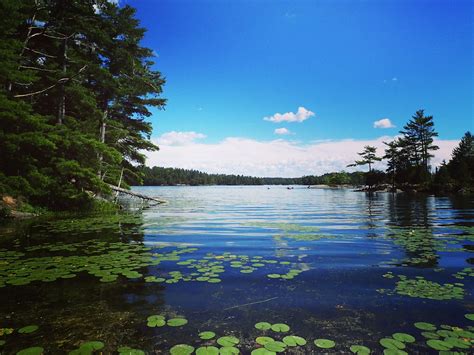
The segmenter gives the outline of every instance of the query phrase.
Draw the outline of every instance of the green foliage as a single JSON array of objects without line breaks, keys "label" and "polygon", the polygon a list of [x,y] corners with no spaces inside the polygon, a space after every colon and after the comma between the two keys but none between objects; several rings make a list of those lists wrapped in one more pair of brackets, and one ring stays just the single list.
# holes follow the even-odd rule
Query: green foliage
[{"label": "green foliage", "polygon": [[143,184],[147,186],[174,185],[261,185],[282,185],[301,184],[301,178],[261,178],[239,175],[209,174],[193,170],[179,169],[173,168],[155,167],[151,168],[143,166],[140,170],[141,174],[143,177]]},{"label": "green foliage", "polygon": [[107,183],[116,184],[123,172],[124,186],[136,175],[134,165],[144,163],[143,150],[159,149],[150,142],[151,126],[145,119],[151,115],[149,107],[163,108],[165,100],[159,97],[164,81],[160,73],[152,69],[152,50],[140,45],[145,32],[135,17],[135,10],[129,6],[120,7],[109,2],[100,2],[96,9],[93,2],[53,1],[48,2],[0,0],[0,14],[4,20],[0,25],[0,145],[0,194],[24,197],[33,204],[56,210],[93,208],[92,198],[96,195],[110,193]]},{"label": "green foliage", "polygon": [[376,147],[371,146],[367,145],[368,146],[365,146],[363,151],[358,153],[362,158],[362,160],[358,160],[351,164],[347,166],[349,167],[367,165],[369,166],[369,172],[373,171],[372,170],[372,166],[376,161],[380,161],[383,159],[381,158],[376,156]]}]

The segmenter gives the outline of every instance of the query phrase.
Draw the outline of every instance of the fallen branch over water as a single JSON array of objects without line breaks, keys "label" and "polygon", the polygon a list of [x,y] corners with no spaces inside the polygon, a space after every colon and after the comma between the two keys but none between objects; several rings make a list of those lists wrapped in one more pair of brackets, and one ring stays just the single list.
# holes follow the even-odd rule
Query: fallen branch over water
[{"label": "fallen branch over water", "polygon": [[134,197],[140,198],[144,200],[152,201],[158,203],[158,204],[167,203],[167,201],[165,200],[158,199],[150,196],[134,192],[112,185],[109,184],[109,187],[114,191],[130,195]]},{"label": "fallen branch over water", "polygon": [[275,297],[264,300],[253,302],[240,305],[229,307],[224,309],[224,310],[228,310],[241,307],[257,304],[264,303],[278,298],[279,297]]}]

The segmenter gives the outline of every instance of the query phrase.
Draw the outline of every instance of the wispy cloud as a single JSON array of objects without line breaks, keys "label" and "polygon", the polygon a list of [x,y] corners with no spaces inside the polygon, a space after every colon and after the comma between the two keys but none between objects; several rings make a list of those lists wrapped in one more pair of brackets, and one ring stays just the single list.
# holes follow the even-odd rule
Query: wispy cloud
[{"label": "wispy cloud", "polygon": [[274,133],[280,135],[287,135],[291,133],[287,128],[281,127],[283,128],[278,128],[274,130]]},{"label": "wispy cloud", "polygon": [[280,113],[275,113],[274,115],[262,118],[266,121],[275,122],[273,123],[288,122],[302,122],[315,115],[315,113],[301,106],[299,106],[297,111],[296,113],[292,112],[287,112],[282,114]]},{"label": "wispy cloud", "polygon": [[389,118],[384,118],[376,121],[374,121],[373,126],[375,128],[387,129],[388,128],[394,128],[395,126],[395,124],[394,126]]},{"label": "wispy cloud", "polygon": [[[176,167],[190,169],[195,169],[211,173],[240,174],[258,176],[273,176],[294,177],[312,174],[322,174],[327,172],[344,170],[353,171],[345,166],[360,158],[356,153],[362,151],[365,145],[377,146],[377,155],[382,156],[385,148],[384,141],[390,141],[395,137],[385,136],[371,140],[333,140],[316,142],[306,145],[281,139],[262,141],[238,137],[230,137],[214,144],[208,144],[191,141],[183,145],[171,145],[160,143],[160,151],[147,153],[148,157],[147,165],[154,166]],[[458,140],[438,140],[434,143],[441,148],[434,152],[435,156],[431,163],[434,167],[439,165],[443,159],[449,160],[452,150],[459,142]],[[385,168],[384,162],[377,164],[377,168]]]},{"label": "wispy cloud", "polygon": [[206,135],[192,131],[183,132],[173,131],[163,133],[157,140],[158,145],[173,146],[182,146],[189,145],[193,143],[198,139],[206,138]]}]

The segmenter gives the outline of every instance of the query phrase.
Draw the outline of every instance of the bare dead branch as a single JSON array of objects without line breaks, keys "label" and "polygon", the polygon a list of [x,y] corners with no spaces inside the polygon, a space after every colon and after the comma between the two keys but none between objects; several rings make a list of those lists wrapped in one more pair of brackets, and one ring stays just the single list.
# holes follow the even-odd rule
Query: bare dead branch
[{"label": "bare dead branch", "polygon": [[87,68],[87,65],[84,65],[76,74],[70,77],[60,78],[57,82],[50,86],[44,89],[35,92],[15,95],[12,97],[18,98],[34,96],[45,92],[52,89],[58,85],[60,85],[72,80],[76,77]]},{"label": "bare dead branch", "polygon": [[50,55],[33,49],[31,48],[26,47],[25,49],[37,54],[41,55],[45,57],[52,58],[57,58],[57,56]]},{"label": "bare dead branch", "polygon": [[20,65],[19,68],[26,69],[42,71],[49,72],[57,72],[57,70],[41,68],[29,66]]}]

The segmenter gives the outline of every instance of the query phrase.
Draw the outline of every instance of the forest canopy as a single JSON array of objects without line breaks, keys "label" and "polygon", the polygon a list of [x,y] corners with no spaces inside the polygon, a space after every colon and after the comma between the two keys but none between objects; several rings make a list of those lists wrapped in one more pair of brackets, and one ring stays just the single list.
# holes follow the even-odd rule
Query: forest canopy
[{"label": "forest canopy", "polygon": [[107,1],[61,0],[0,0],[0,124],[0,194],[24,197],[33,204],[55,210],[85,207],[96,194],[109,192],[108,183],[117,184],[119,180],[128,181],[137,179],[136,167],[145,163],[144,151],[159,149],[150,140],[152,128],[148,120],[151,107],[163,108],[166,102],[161,96],[164,79],[160,72],[153,69],[153,51],[140,43],[146,33],[135,16],[135,9],[129,6],[119,6]]}]

